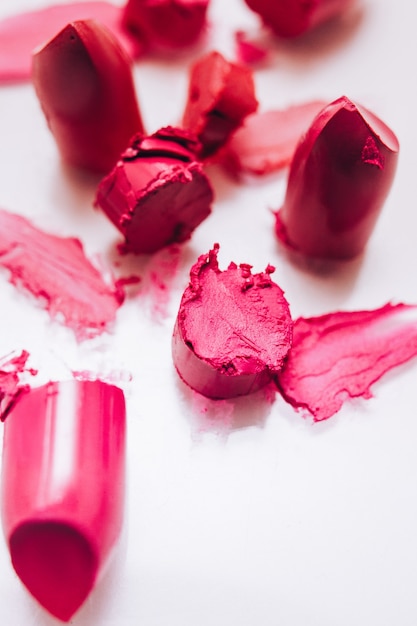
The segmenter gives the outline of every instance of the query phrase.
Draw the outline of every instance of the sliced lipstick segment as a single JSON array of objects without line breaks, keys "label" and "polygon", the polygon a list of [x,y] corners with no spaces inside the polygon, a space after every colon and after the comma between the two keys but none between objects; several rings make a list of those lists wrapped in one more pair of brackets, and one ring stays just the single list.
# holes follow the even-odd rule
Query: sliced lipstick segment
[{"label": "sliced lipstick segment", "polygon": [[258,14],[266,25],[274,31],[278,36],[291,38],[301,35],[310,30],[331,19],[342,15],[356,0],[245,0],[248,7]]},{"label": "sliced lipstick segment", "polygon": [[296,105],[282,110],[271,110],[250,115],[244,120],[243,125],[234,132],[221,152],[221,160],[224,166],[234,175],[238,177],[243,174],[262,176],[281,170],[289,165],[299,140],[305,131],[307,131],[314,118],[324,107],[326,103],[321,101],[314,101]]},{"label": "sliced lipstick segment", "polygon": [[372,397],[371,386],[391,369],[417,356],[417,307],[403,304],[388,304],[375,310],[348,312],[337,312],[317,317],[297,319],[294,324],[293,345],[284,369],[277,375],[278,386],[285,399],[294,407],[309,412],[316,421],[327,419],[340,410],[346,399],[359,397],[368,398]]},{"label": "sliced lipstick segment", "polygon": [[71,165],[99,172],[108,172],[115,164],[121,151],[125,149],[134,133],[144,131],[138,106],[129,58],[109,31],[97,22],[90,20],[80,20],[69,24],[33,55],[33,83],[49,127],[54,136],[63,160]]},{"label": "sliced lipstick segment", "polygon": [[399,144],[395,135],[378,117],[343,96],[327,106],[320,112],[298,145],[291,164],[284,203],[276,217],[276,234],[283,243],[307,256],[332,259],[348,259],[362,253],[371,234],[394,179],[398,158]]},{"label": "sliced lipstick segment", "polygon": [[114,322],[117,311],[124,299],[124,293],[117,284],[108,284],[100,273],[85,256],[82,244],[78,239],[59,237],[45,232],[37,228],[24,217],[0,209],[0,266],[10,271],[10,282],[19,287],[23,287],[44,303],[52,318],[61,320],[74,331],[79,339],[86,339],[102,333]]},{"label": "sliced lipstick segment", "polygon": [[125,237],[124,251],[136,253],[152,253],[172,243],[178,243],[189,239],[194,229],[210,214],[213,195],[211,186],[196,155],[198,148],[198,143],[194,137],[185,131],[170,127],[159,130],[149,137],[136,136],[109,175],[104,178],[98,188],[95,204],[104,212]]},{"label": "sliced lipstick segment", "polygon": [[209,0],[157,0],[129,0],[124,8],[123,21],[128,30],[138,34],[140,39],[146,41],[150,47],[177,48],[187,47],[196,42],[202,34],[206,25],[206,16]]},{"label": "sliced lipstick segment", "polygon": [[0,84],[5,83],[30,80],[31,75],[32,57],[32,51],[53,37],[67,24],[76,20],[94,19],[100,22],[110,30],[131,58],[136,58],[141,54],[143,47],[142,43],[122,26],[122,9],[110,3],[98,1],[72,2],[49,6],[45,8],[11,16],[0,21]]},{"label": "sliced lipstick segment", "polygon": [[256,111],[258,104],[255,95],[255,89],[252,71],[241,65],[228,62],[219,52],[213,51],[202,57],[191,67],[188,96],[182,123],[185,128],[196,134],[202,145],[201,156],[205,158],[215,153],[226,141],[232,132],[240,126],[246,116]]},{"label": "sliced lipstick segment", "polygon": [[173,361],[180,377],[193,389],[208,397],[216,399],[229,398],[254,392],[271,381],[280,370],[291,345],[292,335],[292,322],[288,305],[279,286],[270,279],[274,267],[268,266],[264,272],[251,274],[251,265],[231,263],[225,272],[219,270],[217,258],[219,246],[215,245],[209,253],[201,256],[191,269],[190,282],[182,297],[173,335]]},{"label": "sliced lipstick segment", "polygon": [[5,421],[2,469],[2,488],[1,497],[3,529],[9,546],[12,563],[20,579],[41,605],[54,616],[67,622],[85,600],[95,584],[117,542],[122,526],[124,503],[125,445],[125,405],[123,393],[119,388],[98,381],[50,382],[23,395]]}]

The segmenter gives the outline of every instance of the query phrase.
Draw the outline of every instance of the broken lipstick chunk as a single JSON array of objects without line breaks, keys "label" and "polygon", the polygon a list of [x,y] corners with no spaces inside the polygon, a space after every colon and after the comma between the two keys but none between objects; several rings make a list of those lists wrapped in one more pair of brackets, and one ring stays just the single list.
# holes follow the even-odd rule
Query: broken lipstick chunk
[{"label": "broken lipstick chunk", "polygon": [[15,571],[28,590],[49,613],[67,622],[83,603],[93,588],[116,545],[122,526],[124,503],[125,445],[125,403],[123,393],[119,388],[100,381],[72,381],[52,382],[23,394],[5,421],[3,450],[1,503],[3,528]]},{"label": "broken lipstick chunk", "polygon": [[123,23],[129,31],[135,33],[151,47],[174,48],[180,49],[194,44],[202,34],[206,25],[206,16],[209,0],[157,0],[129,0],[124,8],[123,17]]},{"label": "broken lipstick chunk", "polygon": [[79,20],[69,24],[52,39],[34,53],[32,69],[33,83],[49,127],[55,139],[63,161],[74,166],[101,173],[108,172],[115,164],[119,155],[127,146],[132,136],[138,132],[143,132],[143,126],[136,96],[130,60],[112,34],[103,26],[92,20]]},{"label": "broken lipstick chunk", "polygon": [[198,60],[191,68],[187,102],[183,117],[182,126],[196,135],[203,146],[199,155],[203,158],[211,156],[225,143],[233,131],[239,127],[247,116],[257,110],[258,104],[255,94],[255,89],[252,71],[241,65],[229,62],[219,52],[213,51]]},{"label": "broken lipstick chunk", "polygon": [[213,196],[213,191],[201,164],[197,159],[198,143],[194,137],[185,131],[171,127],[167,127],[148,137],[137,135],[111,172],[100,183],[96,196],[95,205],[103,211],[125,237],[123,252],[142,253],[152,253],[170,244],[182,242],[190,238],[193,231],[210,213]]},{"label": "broken lipstick chunk", "polygon": [[327,259],[348,259],[357,256],[364,250],[392,184],[398,160],[399,144],[395,135],[377,116],[343,96],[330,104],[319,113],[297,147],[291,164],[284,203],[276,215],[276,235],[286,246],[308,257]]},{"label": "broken lipstick chunk", "polygon": [[215,245],[209,253],[201,256],[191,269],[189,285],[183,294],[173,334],[172,351],[174,364],[181,379],[191,388],[209,398],[218,399],[230,398],[255,392],[270,382],[282,368],[292,341],[292,322],[288,304],[280,287],[270,279],[274,267],[268,266],[264,272],[251,274],[251,265],[231,263],[225,272],[219,269],[217,258],[219,246]]},{"label": "broken lipstick chunk", "polygon": [[297,37],[332,19],[342,15],[348,9],[354,4],[355,0],[245,0],[248,7],[258,14],[266,26],[272,29],[276,35],[287,38]]}]

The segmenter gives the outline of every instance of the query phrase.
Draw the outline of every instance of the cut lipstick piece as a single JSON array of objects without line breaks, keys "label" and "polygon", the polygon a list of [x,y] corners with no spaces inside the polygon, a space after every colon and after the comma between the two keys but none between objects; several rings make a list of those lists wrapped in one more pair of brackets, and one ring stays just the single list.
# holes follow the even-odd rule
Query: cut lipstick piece
[{"label": "cut lipstick piece", "polygon": [[50,129],[54,136],[63,160],[71,165],[97,172],[108,172],[115,164],[120,154],[128,145],[130,139],[137,132],[143,132],[143,126],[138,106],[129,58],[109,31],[97,22],[90,20],[80,20],[69,24],[33,55],[33,83]]},{"label": "cut lipstick piece", "polygon": [[184,127],[194,133],[202,143],[201,157],[205,158],[214,154],[226,141],[232,132],[241,125],[246,116],[256,111],[258,104],[255,95],[255,90],[253,76],[251,70],[241,65],[228,62],[219,52],[213,51],[199,59],[191,68],[188,96],[182,123]]},{"label": "cut lipstick piece", "polygon": [[339,411],[346,399],[359,397],[368,398],[372,397],[370,387],[391,369],[417,356],[417,307],[403,304],[394,305],[388,304],[375,310],[348,312],[337,312],[317,317],[297,319],[294,324],[293,345],[284,368],[277,376],[278,386],[284,398],[294,407],[309,412],[316,421],[327,419]]},{"label": "cut lipstick piece", "polygon": [[138,34],[140,39],[146,41],[150,47],[177,48],[183,48],[195,43],[202,34],[206,25],[206,16],[209,0],[157,0],[129,0],[124,8],[123,22],[128,29]]},{"label": "cut lipstick piece", "polygon": [[0,84],[5,83],[30,80],[31,74],[31,58],[33,50],[51,38],[69,23],[77,20],[94,19],[100,22],[110,30],[131,58],[137,58],[142,52],[144,45],[122,26],[122,9],[110,3],[102,1],[88,1],[84,2],[73,2],[54,5],[48,7],[11,16],[0,21]]},{"label": "cut lipstick piece", "polygon": [[117,311],[124,299],[124,293],[118,285],[107,284],[102,276],[86,257],[79,239],[58,237],[44,232],[38,229],[23,217],[0,209],[0,266],[6,268],[10,273],[10,281],[13,285],[24,287],[37,298],[46,302],[46,306],[52,318],[58,318],[74,331],[79,339],[86,339],[102,333],[114,322]]},{"label": "cut lipstick piece", "polygon": [[245,0],[246,4],[255,12],[260,16],[266,26],[272,29],[276,35],[289,38],[299,36],[309,31],[323,23],[342,15],[343,15],[356,0]]},{"label": "cut lipstick piece", "polygon": [[193,389],[208,397],[216,399],[229,398],[254,392],[269,383],[280,370],[291,345],[292,335],[292,322],[288,305],[279,286],[270,280],[274,267],[268,266],[264,272],[251,274],[251,265],[231,263],[226,271],[219,271],[217,257],[219,246],[215,245],[209,253],[201,256],[191,270],[189,285],[183,294],[173,334],[173,361],[180,377]]},{"label": "cut lipstick piece", "polygon": [[125,405],[123,393],[119,388],[98,381],[50,382],[21,396],[5,423],[2,468],[2,485],[1,498],[3,530],[8,543],[12,562],[17,574],[30,592],[47,611],[63,621],[68,621],[85,600],[94,586],[116,545],[122,526],[124,502],[125,444]]},{"label": "cut lipstick piece", "polygon": [[172,243],[179,243],[189,239],[193,231],[210,213],[213,194],[209,181],[196,157],[199,142],[186,131],[169,127],[160,130],[149,137],[139,135],[133,139],[130,146],[123,154],[113,170],[101,182],[98,189],[95,203],[109,218],[125,237],[124,252],[143,253],[152,253]]},{"label": "cut lipstick piece", "polygon": [[243,125],[234,132],[221,152],[220,158],[226,169],[236,176],[247,174],[261,176],[275,172],[288,166],[291,162],[297,144],[304,132],[308,130],[314,118],[324,107],[326,103],[321,101],[314,101],[296,105],[283,110],[272,110],[250,115],[244,120]]},{"label": "cut lipstick piece", "polygon": [[347,97],[342,97],[322,109],[298,145],[291,164],[284,203],[276,217],[276,233],[281,242],[306,256],[331,259],[347,259],[355,257],[363,251],[371,234],[393,181],[398,160],[399,144],[393,132],[374,114],[352,102]]}]

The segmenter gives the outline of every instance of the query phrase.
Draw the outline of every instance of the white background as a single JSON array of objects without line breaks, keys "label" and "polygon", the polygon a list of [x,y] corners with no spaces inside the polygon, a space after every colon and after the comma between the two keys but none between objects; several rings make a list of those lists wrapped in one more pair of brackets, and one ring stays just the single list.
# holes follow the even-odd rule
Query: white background
[{"label": "white background", "polygon": [[[97,588],[71,622],[78,626],[415,626],[417,622],[417,362],[398,368],[373,387],[375,398],[348,404],[329,422],[313,425],[278,398],[271,406],[261,394],[237,402],[213,403],[197,398],[179,382],[171,362],[170,339],[181,293],[187,282],[189,266],[217,240],[221,245],[220,263],[223,268],[231,261],[251,263],[260,272],[269,262],[277,267],[274,278],[285,291],[294,317],[345,309],[374,308],[390,301],[417,302],[416,144],[417,140],[415,61],[417,49],[414,5],[407,0],[363,0],[362,10],[337,28],[323,30],[299,43],[274,43],[270,65],[256,71],[255,79],[261,110],[319,98],[330,101],[344,94],[373,110],[391,126],[401,141],[401,155],[395,184],[364,256],[322,276],[291,265],[274,241],[272,209],[279,208],[286,187],[284,174],[254,183],[238,184],[217,170],[210,170],[217,197],[212,215],[183,247],[178,274],[167,283],[167,310],[157,313],[157,296],[148,286],[151,269],[161,264],[163,257],[128,259],[119,271],[140,273],[145,279],[120,310],[112,333],[78,345],[71,331],[53,322],[39,304],[7,283],[7,272],[0,272],[0,356],[21,347],[31,351],[31,364],[40,369],[39,382],[68,377],[72,369],[88,369],[122,384],[128,404],[128,497],[125,529],[116,558]],[[0,88],[0,207],[28,216],[40,227],[60,235],[79,236],[89,256],[111,266],[119,236],[107,219],[91,208],[95,184],[63,169],[30,84]],[[136,64],[134,72],[144,120],[148,131],[179,121],[186,95],[188,65],[197,53],[214,46],[231,59],[234,29],[257,30],[257,19],[240,0],[211,0],[209,37],[200,50],[177,58],[145,60]],[[51,626],[57,623],[31,599],[13,572],[4,541],[0,543],[0,623],[9,626]],[[42,5],[38,0],[2,0],[0,16]]]}]

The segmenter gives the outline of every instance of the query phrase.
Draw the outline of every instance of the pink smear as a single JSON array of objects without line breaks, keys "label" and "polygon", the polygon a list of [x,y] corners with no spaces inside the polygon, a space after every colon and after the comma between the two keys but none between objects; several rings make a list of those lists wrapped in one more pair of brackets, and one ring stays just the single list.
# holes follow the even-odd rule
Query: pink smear
[{"label": "pink smear", "polygon": [[22,376],[26,373],[36,375],[37,371],[31,368],[26,368],[27,361],[30,355],[27,351],[23,350],[20,354],[14,355],[9,355],[0,359],[0,421],[4,421],[16,403],[21,394],[29,390],[29,386],[21,382]]},{"label": "pink smear", "polygon": [[168,316],[171,293],[171,287],[178,274],[181,258],[181,248],[177,245],[172,245],[157,252],[151,257],[145,274],[142,280],[142,289],[139,296],[147,298],[150,304],[152,317],[156,320],[163,320]]},{"label": "pink smear", "polygon": [[235,34],[236,51],[238,62],[249,65],[257,64],[261,63],[267,59],[269,52],[267,48],[250,39],[247,33],[239,29]]},{"label": "pink smear", "polygon": [[86,2],[70,2],[66,4],[54,5],[38,10],[27,12],[9,17],[0,21],[0,84],[5,83],[29,80],[31,75],[31,56],[34,49],[47,41],[69,23],[77,20],[94,19],[102,23],[114,34],[131,58],[136,58],[142,53],[143,44],[121,25],[122,8],[103,1],[88,1]]},{"label": "pink smear", "polygon": [[307,131],[313,120],[326,103],[322,101],[313,101],[302,104],[295,105],[283,110],[272,110],[260,113],[255,113],[247,117],[240,128],[232,135],[221,154],[221,160],[224,166],[235,176],[246,174],[261,176],[277,171],[289,165],[298,142],[302,135]]},{"label": "pink smear", "polygon": [[119,286],[106,283],[100,273],[85,256],[81,242],[74,238],[64,238],[48,234],[38,229],[23,217],[0,209],[0,265],[10,271],[10,283],[22,286],[35,296],[46,301],[46,306],[52,318],[58,318],[75,331],[78,339],[86,339],[101,333],[114,321],[117,310],[123,301],[124,295]]},{"label": "pink smear", "polygon": [[351,312],[337,312],[313,318],[300,318],[294,323],[293,345],[285,367],[277,376],[278,387],[286,400],[297,409],[304,409],[312,415],[315,422],[328,419],[338,412],[346,399],[360,397],[368,399],[373,396],[369,388],[387,372],[417,355],[417,331],[416,316],[417,306],[402,304],[395,305],[388,304],[376,310]]}]

